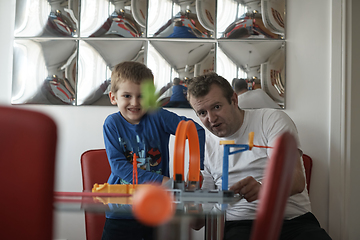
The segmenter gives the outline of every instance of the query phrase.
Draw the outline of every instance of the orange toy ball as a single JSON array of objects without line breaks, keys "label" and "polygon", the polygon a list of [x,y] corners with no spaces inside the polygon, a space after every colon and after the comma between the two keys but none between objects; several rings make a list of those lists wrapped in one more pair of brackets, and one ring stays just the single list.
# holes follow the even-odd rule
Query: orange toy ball
[{"label": "orange toy ball", "polygon": [[133,208],[132,208],[134,216],[141,222],[146,225],[153,226],[161,225],[171,219],[174,213],[175,209],[171,193],[166,191],[163,187],[154,185],[147,185],[143,187],[137,188],[133,196]]}]

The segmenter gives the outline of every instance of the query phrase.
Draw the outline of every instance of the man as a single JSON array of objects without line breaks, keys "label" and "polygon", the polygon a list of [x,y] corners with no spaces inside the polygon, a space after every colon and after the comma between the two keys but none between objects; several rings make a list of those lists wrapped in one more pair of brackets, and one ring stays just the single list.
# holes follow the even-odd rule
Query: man
[{"label": "man", "polygon": [[[192,107],[203,124],[209,131],[206,137],[204,178],[203,189],[210,189],[221,188],[223,146],[219,145],[220,140],[234,140],[236,144],[247,144],[249,132],[255,132],[254,143],[258,145],[269,146],[274,146],[275,141],[280,134],[286,131],[292,133],[297,141],[299,151],[298,160],[294,174],[290,194],[285,211],[285,218],[280,239],[331,239],[321,227],[312,212],[306,186],[302,162],[300,157],[302,153],[299,142],[296,127],[291,119],[282,111],[274,109],[241,110],[238,106],[237,96],[228,81],[215,73],[211,73],[194,78],[188,85],[188,99]],[[224,233],[224,239],[249,239],[251,232],[252,222],[255,218],[258,195],[261,188],[261,183],[268,159],[272,152],[271,148],[253,148],[252,150],[239,153],[229,156],[229,189],[245,197],[229,208],[226,212],[226,219]]]},{"label": "man", "polygon": [[234,91],[237,93],[238,97],[238,106],[242,109],[249,109],[266,108],[270,108],[281,109],[281,108],[265,91],[260,88],[260,89],[249,90],[248,88],[248,84],[245,79],[242,79],[234,78],[232,83]]}]

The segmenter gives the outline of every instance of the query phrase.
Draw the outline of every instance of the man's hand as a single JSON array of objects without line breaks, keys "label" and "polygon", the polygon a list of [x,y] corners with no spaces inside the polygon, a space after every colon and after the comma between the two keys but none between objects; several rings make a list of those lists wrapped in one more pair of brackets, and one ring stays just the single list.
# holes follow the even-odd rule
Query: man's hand
[{"label": "man's hand", "polygon": [[232,185],[229,190],[235,191],[234,192],[235,194],[238,193],[244,197],[249,203],[258,199],[258,195],[261,187],[261,183],[256,180],[251,176],[249,176],[245,178]]}]

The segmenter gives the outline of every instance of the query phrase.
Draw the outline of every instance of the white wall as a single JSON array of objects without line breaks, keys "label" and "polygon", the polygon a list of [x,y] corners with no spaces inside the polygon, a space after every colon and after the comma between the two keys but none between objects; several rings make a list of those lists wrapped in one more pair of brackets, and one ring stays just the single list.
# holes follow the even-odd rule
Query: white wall
[{"label": "white wall", "polygon": [[313,1],[301,1],[287,0],[287,15],[286,76],[286,111],[291,117],[297,125],[303,150],[307,154],[311,156],[313,160],[313,168],[310,192],[310,196],[312,204],[312,210],[320,222],[323,228],[327,229],[328,207],[328,186],[329,130],[329,121],[330,61],[330,14],[329,1],[325,0]]},{"label": "white wall", "polygon": [[[331,86],[330,75],[331,70],[330,39],[330,7],[331,1],[325,0],[314,1],[310,0],[287,0],[287,36],[286,61],[287,65],[286,100],[286,111],[297,125],[304,152],[312,157],[314,162],[310,194],[313,211],[324,228],[328,231],[329,195],[329,183],[330,123],[329,119],[330,113]],[[117,110],[115,107],[65,106],[34,106],[23,105],[18,107],[36,109],[46,113],[53,117],[58,124],[59,132],[59,138],[56,177],[56,190],[63,191],[81,191],[82,187],[79,161],[81,153],[88,149],[104,147],[102,137],[102,123],[107,115]],[[10,104],[11,84],[13,25],[15,0],[0,1],[0,70],[1,74],[0,83],[0,104]],[[57,216],[58,226],[55,238],[62,239],[84,239],[84,228],[83,217],[69,213],[62,213]],[[177,112],[197,119],[191,110],[182,110]]]}]

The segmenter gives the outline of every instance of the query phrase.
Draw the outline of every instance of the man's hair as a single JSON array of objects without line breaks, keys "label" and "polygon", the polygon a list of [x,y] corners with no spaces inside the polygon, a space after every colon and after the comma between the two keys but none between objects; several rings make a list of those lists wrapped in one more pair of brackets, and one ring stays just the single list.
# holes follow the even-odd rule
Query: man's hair
[{"label": "man's hair", "polygon": [[146,80],[150,80],[153,81],[154,77],[152,71],[145,65],[141,63],[137,62],[130,61],[126,61],[120,63],[115,66],[112,72],[111,77],[111,92],[116,93],[118,90],[118,83],[126,81],[129,81],[138,84]]},{"label": "man's hair", "polygon": [[235,78],[233,80],[233,87],[235,92],[238,93],[248,89],[248,85],[245,79],[239,78],[241,79]]},{"label": "man's hair", "polygon": [[222,90],[223,94],[223,96],[227,99],[229,103],[231,103],[231,99],[234,93],[234,91],[229,82],[224,78],[213,72],[211,72],[201,76],[195,77],[188,83],[188,100],[190,100],[190,97],[196,97],[194,98],[202,97],[208,94],[212,85],[216,85]]}]

